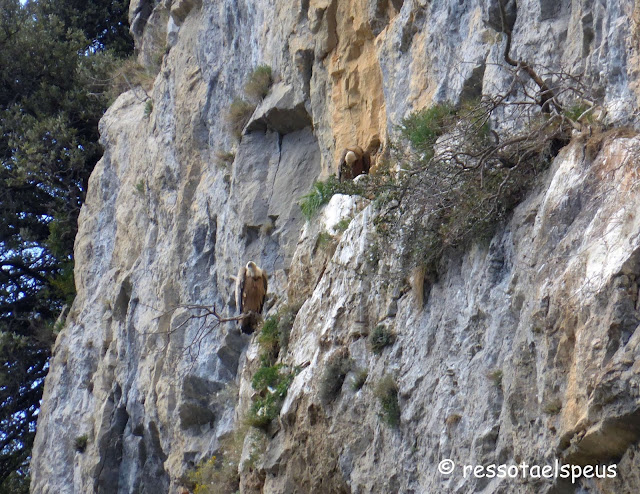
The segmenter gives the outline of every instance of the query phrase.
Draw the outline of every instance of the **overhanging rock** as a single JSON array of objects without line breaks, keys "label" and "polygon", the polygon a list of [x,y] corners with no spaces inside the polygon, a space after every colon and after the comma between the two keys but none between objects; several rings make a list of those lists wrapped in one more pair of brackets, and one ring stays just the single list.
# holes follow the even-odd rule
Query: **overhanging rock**
[{"label": "overhanging rock", "polygon": [[272,130],[282,134],[288,134],[305,128],[312,125],[312,119],[305,107],[303,99],[297,94],[292,86],[282,83],[274,85],[269,93],[256,109],[251,119],[244,129],[245,134],[250,132]]}]

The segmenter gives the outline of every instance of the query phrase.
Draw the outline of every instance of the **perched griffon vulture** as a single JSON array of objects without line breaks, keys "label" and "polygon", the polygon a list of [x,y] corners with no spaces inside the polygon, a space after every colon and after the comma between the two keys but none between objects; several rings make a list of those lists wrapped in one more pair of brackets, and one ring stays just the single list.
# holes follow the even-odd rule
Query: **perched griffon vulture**
[{"label": "perched griffon vulture", "polygon": [[368,174],[370,169],[371,161],[370,153],[367,151],[363,151],[361,147],[357,146],[347,148],[343,151],[338,168],[338,181],[352,180],[359,175],[364,174]]},{"label": "perched griffon vulture", "polygon": [[237,275],[235,297],[236,295],[236,306],[239,314],[246,314],[250,316],[240,321],[240,326],[243,333],[250,334],[253,332],[257,323],[257,315],[262,312],[267,291],[267,275],[265,271],[261,269],[251,260],[245,267],[241,267]]}]

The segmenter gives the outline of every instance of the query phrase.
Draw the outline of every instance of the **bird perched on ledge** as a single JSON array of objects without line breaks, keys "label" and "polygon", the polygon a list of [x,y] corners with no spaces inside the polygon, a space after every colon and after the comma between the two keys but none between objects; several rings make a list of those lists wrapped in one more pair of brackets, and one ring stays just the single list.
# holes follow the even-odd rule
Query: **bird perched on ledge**
[{"label": "bird perched on ledge", "polygon": [[345,149],[342,154],[338,167],[338,181],[352,180],[359,175],[369,173],[371,164],[371,157],[369,151],[363,151],[361,147],[357,146],[353,146]]},{"label": "bird perched on ledge", "polygon": [[266,296],[268,283],[266,271],[260,268],[251,260],[247,265],[240,268],[236,280],[236,287],[235,291],[236,301],[236,306],[238,313],[248,315],[240,321],[240,328],[243,333],[250,334],[254,331],[258,321],[258,315],[262,312]]}]

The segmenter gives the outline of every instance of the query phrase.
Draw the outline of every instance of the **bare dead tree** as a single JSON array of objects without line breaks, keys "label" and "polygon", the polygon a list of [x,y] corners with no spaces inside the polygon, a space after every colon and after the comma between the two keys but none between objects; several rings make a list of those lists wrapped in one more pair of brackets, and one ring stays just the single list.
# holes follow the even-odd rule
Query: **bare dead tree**
[{"label": "bare dead tree", "polygon": [[576,132],[591,131],[591,126],[600,127],[594,116],[598,101],[582,74],[573,74],[563,70],[541,67],[536,72],[529,63],[515,60],[510,56],[511,33],[506,25],[503,2],[499,1],[507,41],[502,68],[507,72],[509,83],[505,89],[494,94],[486,94],[477,100],[460,102],[457,106],[447,102],[416,112],[403,121],[400,132],[403,138],[390,149],[398,170],[370,176],[361,187],[360,195],[375,199],[379,207],[375,222],[382,239],[397,251],[403,249],[403,263],[398,267],[401,274],[416,266],[434,266],[445,251],[478,239],[491,237],[495,228],[506,220],[510,212],[537,182],[537,178]]},{"label": "bare dead tree", "polygon": [[512,30],[506,20],[506,16],[504,0],[498,0],[499,5],[502,29],[506,36],[506,41],[503,56],[506,63],[515,68],[524,70],[540,89],[540,98],[538,103],[544,112],[549,113],[551,104],[557,112],[562,112],[562,106],[556,98],[554,91],[547,84],[537,73],[529,63],[522,61],[517,61],[512,58],[510,53],[512,42]]},{"label": "bare dead tree", "polygon": [[190,342],[182,347],[179,356],[187,358],[193,365],[200,355],[203,344],[212,333],[220,328],[223,324],[231,322],[238,322],[250,317],[255,317],[255,313],[244,313],[237,316],[224,316],[219,313],[215,305],[193,304],[179,304],[163,312],[154,318],[155,321],[165,317],[172,318],[177,310],[184,310],[188,314],[184,319],[174,326],[165,331],[151,331],[143,333],[149,335],[166,335],[169,337],[165,343],[164,350],[167,349],[170,343],[170,336],[180,331],[184,331],[191,326],[195,324],[195,331]]}]

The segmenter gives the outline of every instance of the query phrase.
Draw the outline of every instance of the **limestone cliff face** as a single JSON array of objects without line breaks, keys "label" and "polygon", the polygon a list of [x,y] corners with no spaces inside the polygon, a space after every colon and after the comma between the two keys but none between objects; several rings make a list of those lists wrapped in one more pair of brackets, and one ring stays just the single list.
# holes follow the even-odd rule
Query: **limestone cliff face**
[{"label": "limestone cliff face", "polygon": [[[498,93],[508,87],[509,75],[500,65],[504,44],[497,1],[347,0],[167,0],[131,2],[132,28],[143,58],[150,58],[159,39],[167,49],[151,92],[152,112],[140,90],[123,93],[103,117],[100,127],[105,153],[92,176],[75,246],[77,297],[55,347],[42,405],[32,463],[33,493],[182,493],[185,472],[219,451],[220,439],[238,427],[252,400],[250,379],[259,359],[256,339],[240,335],[231,323],[210,329],[204,320],[189,320],[184,304],[214,306],[223,317],[234,313],[232,274],[250,259],[270,272],[268,308],[272,314],[289,302],[306,300],[296,317],[282,364],[301,367],[257,458],[241,471],[241,491],[273,493],[312,492],[640,492],[637,455],[640,436],[639,302],[640,244],[639,140],[629,132],[604,134],[596,143],[581,135],[559,153],[540,183],[491,241],[443,260],[440,276],[425,285],[424,305],[417,305],[405,276],[394,276],[397,252],[370,253],[376,238],[371,204],[339,196],[315,222],[305,224],[297,203],[316,178],[331,175],[342,147],[379,141],[386,149],[404,115],[435,102]],[[634,1],[524,0],[507,2],[515,58],[542,66],[584,74],[601,98],[609,124],[637,125],[639,84],[638,12]],[[552,464],[557,459],[576,465],[617,463],[619,475],[612,480],[582,479],[575,484],[561,480],[464,478],[460,464]],[[225,128],[224,113],[254,67],[261,63],[272,66],[277,82],[253,115],[238,146]],[[323,372],[335,355],[347,355],[369,375],[359,392],[350,387],[350,372],[336,399],[328,404],[319,396]],[[389,374],[397,380],[401,424],[395,429],[381,422],[374,384]],[[335,225],[337,211],[353,219],[333,249],[318,249],[318,234]],[[381,323],[397,334],[394,343],[377,356],[367,346],[365,335]],[[436,466],[447,457],[459,466],[452,475],[440,475]],[[233,165],[219,165],[216,155],[234,149]],[[76,451],[75,438],[87,435],[86,451]]]}]

